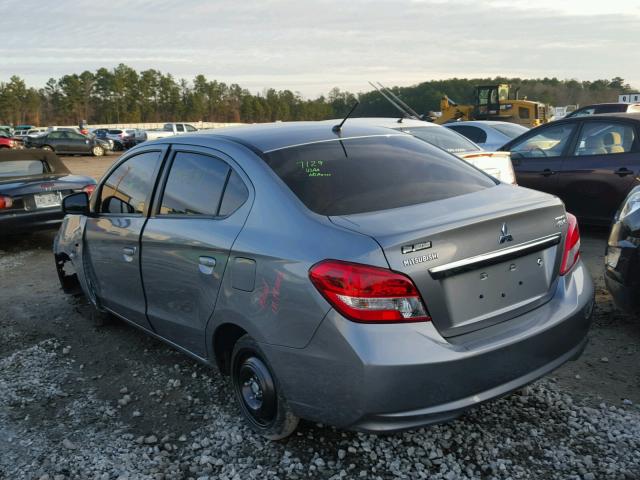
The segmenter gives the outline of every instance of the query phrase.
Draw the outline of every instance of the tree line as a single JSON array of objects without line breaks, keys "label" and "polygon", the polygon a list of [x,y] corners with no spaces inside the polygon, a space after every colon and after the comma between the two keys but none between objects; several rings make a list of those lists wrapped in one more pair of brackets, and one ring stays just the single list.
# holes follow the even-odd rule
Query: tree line
[{"label": "tree line", "polygon": [[[197,75],[191,82],[154,69],[139,71],[123,64],[111,69],[101,68],[94,72],[86,71],[79,74],[69,74],[56,79],[50,78],[43,88],[29,87],[20,76],[13,76],[6,81],[0,81],[0,124],[30,124],[39,125],[76,124],[81,120],[87,120],[89,124],[120,123],[151,123],[169,121],[244,122],[256,122],[304,120],[318,120],[345,116],[357,98],[361,103],[353,116],[394,116],[399,113],[376,91],[354,93],[334,88],[326,95],[310,99],[290,90],[267,89],[259,93],[253,93],[237,84],[228,84]],[[509,83],[515,88],[520,88],[520,95],[552,105],[585,104],[617,100],[618,94],[629,93],[634,90],[620,77],[593,81],[561,80],[554,78],[529,79],[496,77],[490,78],[432,80],[408,87],[391,87],[393,91],[420,113],[438,110],[440,98],[445,94],[458,103],[472,102],[474,86],[498,83]]]}]

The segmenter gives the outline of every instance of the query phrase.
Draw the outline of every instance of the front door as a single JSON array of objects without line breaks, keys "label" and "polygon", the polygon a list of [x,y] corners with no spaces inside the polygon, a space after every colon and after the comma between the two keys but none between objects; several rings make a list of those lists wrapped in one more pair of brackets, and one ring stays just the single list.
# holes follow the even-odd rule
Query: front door
[{"label": "front door", "polygon": [[94,285],[97,298],[101,305],[132,322],[149,329],[151,328],[145,316],[146,306],[140,272],[140,235],[146,221],[153,188],[163,153],[159,148],[138,153],[126,159],[110,172],[95,194],[99,195],[95,205],[95,214],[87,219],[85,233],[85,240],[87,259],[90,266],[90,280]]},{"label": "front door", "polygon": [[535,130],[520,140],[516,141],[509,149],[518,185],[556,195],[562,196],[558,188],[557,175],[562,166],[563,159],[566,154],[575,130],[575,125],[570,123],[545,126]]},{"label": "front door", "polygon": [[590,223],[609,224],[631,188],[635,174],[640,169],[640,158],[637,135],[633,124],[622,121],[598,120],[594,118],[585,120],[571,153],[564,160],[558,179],[558,187],[563,193],[562,197],[565,202],[567,210]]},{"label": "front door", "polygon": [[72,153],[85,154],[90,152],[91,147],[89,138],[77,133],[73,132],[65,132],[67,136],[66,140],[68,144],[67,150]]},{"label": "front door", "polygon": [[146,224],[142,237],[142,275],[147,302],[147,315],[155,331],[163,337],[197,355],[204,356],[206,352],[205,331],[209,319],[213,313],[223,275],[232,245],[240,231],[248,213],[248,190],[240,176],[222,158],[211,155],[209,150],[190,146],[188,150],[176,150],[166,175],[165,187],[155,198],[153,213]]}]

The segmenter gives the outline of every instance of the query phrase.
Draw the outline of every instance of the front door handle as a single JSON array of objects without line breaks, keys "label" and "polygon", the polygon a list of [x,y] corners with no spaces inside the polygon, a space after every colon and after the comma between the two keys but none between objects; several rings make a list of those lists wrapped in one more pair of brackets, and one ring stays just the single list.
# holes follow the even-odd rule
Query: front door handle
[{"label": "front door handle", "polygon": [[199,263],[198,267],[200,272],[206,275],[211,275],[216,265],[216,259],[212,257],[206,256],[199,256]]},{"label": "front door handle", "polygon": [[627,167],[622,167],[615,171],[614,173],[619,176],[622,177],[633,174],[633,171],[626,168]]},{"label": "front door handle", "polygon": [[126,262],[131,262],[133,261],[133,257],[137,251],[137,247],[124,247],[122,251],[123,251],[123,257]]},{"label": "front door handle", "polygon": [[541,175],[547,177],[555,174],[556,172],[550,169],[544,169],[541,173]]}]

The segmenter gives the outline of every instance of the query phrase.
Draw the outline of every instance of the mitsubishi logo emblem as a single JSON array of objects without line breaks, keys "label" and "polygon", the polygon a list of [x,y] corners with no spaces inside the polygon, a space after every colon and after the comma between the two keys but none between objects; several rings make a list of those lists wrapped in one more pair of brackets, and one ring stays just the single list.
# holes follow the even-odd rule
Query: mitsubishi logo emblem
[{"label": "mitsubishi logo emblem", "polygon": [[499,237],[499,244],[502,244],[508,242],[513,241],[513,238],[511,234],[509,234],[508,229],[506,222],[505,221],[502,225]]}]

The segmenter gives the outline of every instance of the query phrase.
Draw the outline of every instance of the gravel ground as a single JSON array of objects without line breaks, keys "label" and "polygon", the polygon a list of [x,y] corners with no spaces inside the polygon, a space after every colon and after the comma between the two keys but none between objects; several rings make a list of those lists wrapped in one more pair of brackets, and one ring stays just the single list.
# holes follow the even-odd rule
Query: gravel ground
[{"label": "gravel ground", "polygon": [[260,479],[264,478],[363,479],[419,478],[448,479],[640,479],[640,319],[617,313],[601,283],[603,232],[593,231],[583,236],[584,253],[598,285],[596,316],[590,343],[582,358],[517,393],[468,412],[455,422],[400,434],[377,436],[342,431],[303,421],[295,435],[281,442],[269,442],[251,433],[240,420],[227,379],[121,322],[97,329],[88,322],[88,308],[83,299],[65,296],[59,289],[50,249],[53,235],[50,231],[0,242],[0,479]]}]

